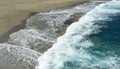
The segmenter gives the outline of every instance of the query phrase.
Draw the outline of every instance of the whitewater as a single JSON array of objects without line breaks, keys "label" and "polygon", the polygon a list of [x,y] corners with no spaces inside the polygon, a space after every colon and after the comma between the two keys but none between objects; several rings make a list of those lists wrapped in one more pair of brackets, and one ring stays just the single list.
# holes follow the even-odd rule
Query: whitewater
[{"label": "whitewater", "polygon": [[78,22],[75,22],[70,25],[67,29],[65,34],[57,39],[57,42],[46,52],[40,57],[39,58],[39,65],[35,67],[37,68],[35,69],[120,69],[120,2],[118,1],[110,1],[112,2],[105,3],[100,5],[96,7],[81,18],[80,18]]}]

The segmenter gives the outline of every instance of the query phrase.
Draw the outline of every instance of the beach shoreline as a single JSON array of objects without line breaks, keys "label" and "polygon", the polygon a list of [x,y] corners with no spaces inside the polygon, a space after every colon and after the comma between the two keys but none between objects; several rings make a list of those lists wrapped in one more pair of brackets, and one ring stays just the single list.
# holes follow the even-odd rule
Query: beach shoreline
[{"label": "beach shoreline", "polygon": [[[70,7],[71,5],[71,7],[75,5],[81,4],[89,1],[87,0],[82,0],[84,1],[80,0],[82,1],[76,0],[73,1],[69,0],[63,1],[61,0],[61,2],[53,1],[49,4],[47,6],[45,5],[42,6],[42,5],[38,8],[34,8],[30,10],[31,9],[22,9],[22,12],[21,9],[18,11],[16,12],[20,12],[16,14],[15,12],[15,15],[13,11],[11,15],[10,13],[8,14],[13,16],[8,16],[8,19],[6,15],[4,17],[5,18],[4,21],[1,19],[0,20],[0,43],[4,43],[5,42],[9,39],[9,35],[14,32],[21,30],[19,29],[24,29],[25,28],[26,20],[30,17],[38,13],[43,12],[50,11],[50,10],[59,8]],[[46,2],[43,3],[47,3],[47,1],[47,0],[46,1]],[[15,11],[15,10],[16,9],[12,10]],[[56,5],[58,6],[53,6]],[[2,16],[0,16],[1,17],[2,19]],[[61,3],[63,4],[60,4]],[[26,12],[23,12],[24,11]]]}]

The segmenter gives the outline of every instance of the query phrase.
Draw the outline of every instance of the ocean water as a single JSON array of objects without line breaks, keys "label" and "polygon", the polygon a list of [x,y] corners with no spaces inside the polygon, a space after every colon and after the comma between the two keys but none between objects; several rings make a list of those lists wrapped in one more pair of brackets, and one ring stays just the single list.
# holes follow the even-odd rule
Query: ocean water
[{"label": "ocean water", "polygon": [[38,69],[120,69],[120,2],[118,1],[110,1],[112,2],[105,3],[100,5],[96,7],[92,10],[86,14],[86,15],[79,19],[79,21],[72,24],[68,27],[65,34],[57,39],[57,41],[53,46],[52,48],[51,48],[46,52],[39,58],[39,65],[35,68]]}]

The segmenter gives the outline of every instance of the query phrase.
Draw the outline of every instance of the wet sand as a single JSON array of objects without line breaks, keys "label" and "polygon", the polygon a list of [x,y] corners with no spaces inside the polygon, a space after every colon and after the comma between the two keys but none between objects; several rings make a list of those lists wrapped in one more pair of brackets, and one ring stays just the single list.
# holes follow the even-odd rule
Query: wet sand
[{"label": "wet sand", "polygon": [[68,6],[78,4],[82,2],[89,1],[87,0],[0,0],[0,36],[2,35],[13,27],[19,25],[23,19],[24,20],[31,12],[40,12],[47,11],[51,9],[55,9],[55,8]]}]

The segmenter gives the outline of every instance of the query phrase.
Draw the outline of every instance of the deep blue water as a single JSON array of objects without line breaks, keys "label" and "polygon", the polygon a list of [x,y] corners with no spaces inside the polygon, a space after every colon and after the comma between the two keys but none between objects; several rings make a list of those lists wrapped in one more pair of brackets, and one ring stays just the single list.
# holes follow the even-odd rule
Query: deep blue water
[{"label": "deep blue water", "polygon": [[39,64],[37,67],[37,69],[120,69],[120,2],[114,1],[115,2],[111,1],[113,2],[109,2],[96,7],[96,8],[87,13],[86,15],[79,19],[79,21],[72,24],[68,27],[65,34],[57,39],[57,41],[53,46],[53,47],[43,54],[39,59]]}]

